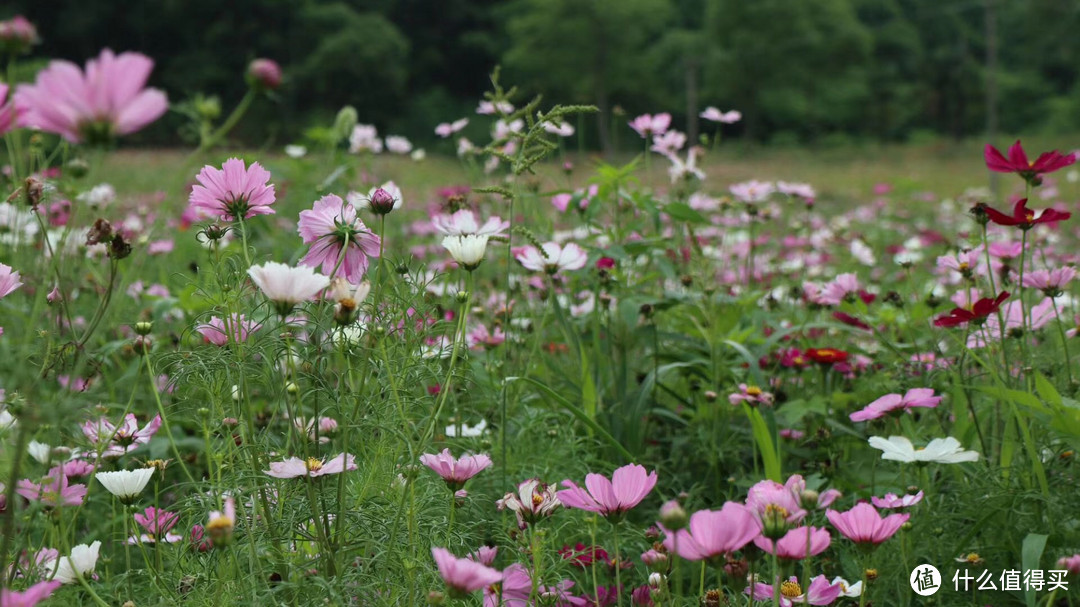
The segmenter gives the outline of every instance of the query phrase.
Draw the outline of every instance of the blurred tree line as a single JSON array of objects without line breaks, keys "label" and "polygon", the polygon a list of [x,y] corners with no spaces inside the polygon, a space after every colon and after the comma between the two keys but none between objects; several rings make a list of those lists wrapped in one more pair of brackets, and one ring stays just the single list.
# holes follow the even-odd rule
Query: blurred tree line
[{"label": "blurred tree line", "polygon": [[[104,47],[145,52],[157,61],[153,84],[165,88],[175,103],[198,92],[220,95],[226,110],[244,93],[243,73],[248,60],[261,56],[280,61],[288,79],[275,104],[261,103],[248,123],[250,137],[265,137],[270,124],[277,140],[290,140],[316,121],[327,123],[342,105],[353,104],[363,120],[421,142],[431,140],[435,123],[472,115],[494,65],[503,65],[503,84],[517,84],[525,94],[543,93],[550,102],[595,103],[603,112],[585,123],[584,144],[635,146],[624,123],[639,112],[671,111],[677,127],[694,132],[713,128],[698,124],[697,113],[707,105],[742,111],[745,119],[725,132],[752,139],[779,143],[860,139],[899,140],[978,134],[993,120],[1006,132],[1080,129],[1080,3],[1076,0],[158,0],[151,2],[123,0],[9,0],[2,16],[22,13],[37,24],[42,41],[33,58],[60,57],[82,62]],[[175,115],[156,135],[166,140],[181,119]]]}]

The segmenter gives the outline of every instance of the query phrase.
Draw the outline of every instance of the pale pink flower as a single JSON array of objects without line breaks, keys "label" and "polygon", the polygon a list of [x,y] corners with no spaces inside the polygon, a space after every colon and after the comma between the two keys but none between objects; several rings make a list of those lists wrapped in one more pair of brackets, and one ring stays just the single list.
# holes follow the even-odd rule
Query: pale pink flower
[{"label": "pale pink flower", "polygon": [[[843,592],[843,586],[839,583],[830,583],[824,574],[813,578],[805,592],[800,585],[797,578],[793,576],[779,584],[781,593],[778,599],[780,607],[794,607],[807,604],[818,606],[828,605],[834,602]],[[752,587],[748,587],[743,593],[751,594],[756,601],[771,602],[774,598],[774,589],[772,585],[755,581]]]},{"label": "pale pink flower", "polygon": [[788,526],[797,524],[808,514],[801,504],[801,496],[794,491],[794,486],[790,487],[771,480],[764,480],[755,484],[749,489],[746,504],[761,522],[766,534],[773,537],[779,536],[786,532]]},{"label": "pale pink flower", "polygon": [[1080,575],[1080,554],[1075,554],[1068,557],[1062,557],[1056,562],[1056,566],[1069,572],[1069,574],[1075,576]]},{"label": "pale pink flower", "polygon": [[469,122],[469,118],[462,118],[451,123],[441,123],[435,127],[435,133],[442,138],[447,138],[465,128]]},{"label": "pale pink flower", "polygon": [[261,324],[246,318],[244,314],[235,314],[225,319],[218,317],[211,317],[208,323],[197,326],[196,330],[203,338],[205,342],[218,346],[224,346],[230,343],[238,343],[245,342],[251,334],[261,328]]},{"label": "pale pink flower", "polygon": [[802,199],[806,201],[811,202],[815,199],[816,195],[814,188],[810,185],[805,183],[801,183],[778,181],[776,184],[777,191],[782,194]]},{"label": "pale pink flower", "polygon": [[586,210],[598,193],[599,185],[593,184],[586,190],[581,190],[571,193],[560,193],[552,197],[551,202],[556,209],[564,213],[573,205],[574,210],[582,211]]},{"label": "pale pink flower", "polygon": [[0,135],[6,133],[16,126],[16,113],[14,101],[8,99],[9,87],[6,83],[0,83]]},{"label": "pale pink flower", "polygon": [[728,189],[737,200],[747,203],[754,203],[763,201],[769,198],[776,190],[775,186],[771,183],[754,180],[735,184]]},{"label": "pale pink flower", "polygon": [[494,584],[503,579],[503,574],[480,563],[467,558],[459,558],[454,555],[444,548],[432,547],[432,554],[440,575],[451,594],[458,598]]},{"label": "pale pink flower", "polygon": [[36,28],[33,23],[21,15],[16,15],[12,19],[0,21],[0,47],[5,53],[18,54],[27,51],[29,47],[40,42]]},{"label": "pale pink flower", "polygon": [[561,483],[564,489],[557,492],[557,498],[564,506],[599,513],[604,516],[617,519],[641,502],[653,489],[657,481],[657,475],[655,471],[648,473],[644,467],[636,464],[629,464],[615,470],[610,480],[600,474],[590,473],[586,475],[584,490],[571,480],[565,480]]},{"label": "pale pink flower", "polygon": [[909,514],[893,514],[883,518],[872,505],[863,502],[858,504],[850,510],[842,513],[834,510],[827,510],[826,515],[832,525],[845,537],[859,544],[880,544],[892,537],[909,518]]},{"label": "pale pink flower", "polygon": [[741,404],[746,403],[752,406],[763,405],[768,406],[773,404],[774,398],[773,394],[762,390],[756,386],[750,386],[743,383],[738,386],[739,390],[729,395],[728,399],[731,404],[736,406]]},{"label": "pale pink flower", "polygon": [[993,242],[989,244],[989,251],[991,255],[996,258],[1007,260],[1016,258],[1020,256],[1023,250],[1023,242]]},{"label": "pale pink flower", "polygon": [[549,122],[544,122],[542,127],[547,133],[562,137],[571,137],[575,132],[574,127],[565,121],[559,123]]},{"label": "pale pink flower", "polygon": [[270,468],[265,473],[273,478],[286,479],[304,476],[314,478],[326,475],[335,474],[358,469],[353,455],[343,453],[324,461],[313,457],[304,460],[296,457],[292,457],[280,462],[270,462]]},{"label": "pale pink flower", "polygon": [[939,256],[936,261],[937,268],[952,270],[968,276],[978,272],[982,257],[982,246],[966,251],[961,251],[955,255],[943,256]]},{"label": "pale pink flower", "polygon": [[861,410],[850,414],[850,419],[855,422],[859,422],[877,419],[894,412],[903,412],[912,408],[936,408],[943,398],[939,396],[934,396],[934,390],[930,388],[915,388],[907,391],[904,395],[896,394],[887,394],[877,399]]},{"label": "pale pink flower", "polygon": [[[356,208],[342,200],[339,196],[331,194],[316,201],[312,209],[302,211],[299,216],[298,231],[304,243],[310,245],[310,249],[300,263],[312,267],[321,266],[322,273],[332,277],[343,276],[351,283],[359,283],[367,269],[370,257],[379,257],[381,238],[370,231],[357,214]],[[343,262],[335,269],[344,248]]]},{"label": "pale pink flower", "polygon": [[162,510],[152,506],[147,508],[141,513],[132,515],[137,524],[144,529],[146,533],[128,538],[127,543],[132,545],[136,544],[175,543],[181,541],[184,537],[170,532],[179,520],[179,514]]},{"label": "pale pink flower", "polygon": [[654,115],[644,114],[637,117],[629,123],[630,127],[642,137],[648,139],[657,135],[661,135],[668,130],[671,122],[671,115],[667,113],[661,113]]},{"label": "pale pink flower", "polygon": [[478,348],[490,349],[498,346],[505,342],[506,335],[500,326],[495,326],[493,330],[489,330],[486,325],[479,324],[466,336],[468,347],[472,349],[480,349]]},{"label": "pale pink flower", "polygon": [[706,177],[705,173],[699,168],[696,165],[697,158],[704,153],[704,148],[694,145],[687,150],[687,158],[685,162],[673,153],[664,156],[673,164],[668,170],[671,183],[676,183],[682,180],[688,180],[695,179],[703,181]]},{"label": "pale pink flower", "polygon": [[117,55],[105,48],[98,58],[87,61],[85,72],[72,62],[55,60],[38,73],[34,84],[19,84],[15,94],[15,105],[18,111],[18,122],[22,126],[59,134],[72,143],[104,143],[116,136],[129,134],[138,131],[161,116],[168,108],[167,96],[160,90],[144,87],[153,67],[153,61],[143,54],[128,52]]},{"label": "pale pink flower", "polygon": [[20,273],[12,269],[12,267],[0,262],[0,298],[5,297],[22,285]]},{"label": "pale pink flower", "polygon": [[0,589],[0,607],[33,607],[50,596],[54,591],[62,585],[61,581],[54,580],[38,582],[24,591],[20,592],[7,589]]},{"label": "pale pink flower", "polygon": [[95,422],[87,420],[80,429],[96,450],[101,451],[101,457],[107,458],[118,457],[148,443],[162,425],[161,415],[157,415],[140,429],[135,414],[128,413],[119,426],[114,425],[111,421],[104,417]]},{"label": "pale pink flower", "polygon": [[665,155],[673,155],[684,147],[688,137],[683,133],[672,129],[667,131],[661,135],[654,136],[653,140],[653,144],[650,149],[655,152]]},{"label": "pale pink flower", "polygon": [[515,257],[524,268],[534,271],[544,271],[551,275],[566,270],[579,270],[587,264],[587,253],[576,244],[570,243],[563,246],[555,242],[549,242],[542,245],[542,251],[533,246],[524,247],[515,253]]},{"label": "pale pink flower", "polygon": [[17,481],[15,492],[30,501],[40,501],[45,507],[50,508],[65,506],[78,506],[84,503],[87,490],[86,484],[69,484],[68,477],[59,471],[43,478],[39,484],[28,479]]},{"label": "pale pink flower", "polygon": [[193,186],[189,199],[189,208],[196,209],[201,217],[212,217],[227,221],[275,213],[271,206],[276,200],[274,185],[268,184],[271,174],[257,162],[253,162],[249,167],[245,167],[244,161],[237,158],[230,158],[224,162],[221,169],[207,165],[197,174],[198,185]]},{"label": "pale pink flower", "polygon": [[860,287],[856,275],[852,273],[845,273],[839,275],[831,282],[824,287],[820,297],[819,302],[825,305],[838,305],[847,299],[857,295]]},{"label": "pale pink flower", "polygon": [[448,448],[437,454],[423,454],[420,458],[420,462],[435,472],[445,481],[452,491],[456,491],[462,488],[467,481],[483,470],[492,465],[492,461],[487,454],[471,455],[464,455],[459,458],[455,459]]},{"label": "pale pink flower", "polygon": [[675,552],[683,558],[693,561],[708,559],[738,551],[761,534],[761,526],[754,514],[747,506],[733,502],[726,502],[720,510],[700,510],[690,516],[687,528],[674,532],[664,529],[666,537],[663,543],[669,552]]},{"label": "pale pink flower", "polygon": [[741,112],[734,110],[723,112],[714,106],[710,106],[700,113],[701,118],[712,122],[716,122],[724,124],[731,124],[739,121],[742,117]]},{"label": "pale pink flower", "polygon": [[467,555],[467,558],[489,567],[493,564],[497,555],[498,551],[497,547],[486,545]]},{"label": "pale pink flower", "polygon": [[799,560],[818,555],[829,547],[831,543],[831,536],[826,529],[814,527],[796,527],[787,531],[785,535],[775,542],[765,537],[760,536],[754,539],[755,545],[767,553],[776,555],[779,559],[794,560]]},{"label": "pale pink flower", "polygon": [[510,103],[505,101],[493,102],[485,100],[479,103],[475,113],[482,115],[493,115],[497,113],[504,114],[511,114],[514,110],[514,106]]},{"label": "pale pink flower", "polygon": [[1056,297],[1061,295],[1063,290],[1062,288],[1074,278],[1076,274],[1076,270],[1068,265],[1050,270],[1041,270],[1035,271],[1025,274],[1023,281],[1023,286],[1038,289],[1044,292],[1048,297]]},{"label": "pale pink flower", "polygon": [[391,153],[400,154],[407,154],[411,152],[413,148],[412,143],[405,137],[396,135],[388,135],[384,140],[387,151]]},{"label": "pale pink flower", "polygon": [[431,218],[432,225],[439,232],[447,236],[469,235],[484,235],[493,237],[500,236],[505,236],[505,232],[510,226],[510,222],[495,216],[490,217],[481,225],[472,210],[463,209],[449,215],[436,215]]},{"label": "pale pink flower", "polygon": [[546,484],[534,478],[519,483],[516,493],[508,493],[495,503],[499,510],[507,509],[513,512],[517,517],[519,528],[524,529],[529,525],[550,516],[562,505],[558,498],[555,486]]},{"label": "pale pink flower", "polygon": [[892,493],[888,493],[882,498],[875,496],[871,496],[871,502],[873,506],[882,509],[892,509],[907,508],[915,505],[922,501],[924,495],[924,491],[919,491],[916,495],[910,495],[898,496]]},{"label": "pale pink flower", "polygon": [[265,296],[278,306],[278,311],[284,316],[297,304],[310,300],[330,286],[330,278],[322,274],[315,272],[312,268],[304,266],[294,268],[287,265],[274,262],[268,262],[262,265],[251,266],[248,271],[248,275]]},{"label": "pale pink flower", "polygon": [[[1040,303],[1028,307],[1026,311],[1028,318],[1025,324],[1024,317],[1024,309],[1019,300],[1011,300],[1000,307],[1001,316],[1004,320],[1004,334],[1007,339],[1015,332],[1022,332],[1026,324],[1028,329],[1036,330],[1045,326],[1056,318],[1053,299],[1046,296]],[[985,323],[980,331],[972,332],[969,336],[967,346],[971,348],[980,348],[985,346],[987,340],[992,341],[1000,340],[1002,333],[1001,325],[998,314],[992,314],[986,318]]]},{"label": "pale pink flower", "polygon": [[800,504],[803,508],[810,509],[815,509],[826,508],[842,495],[841,491],[834,489],[829,489],[820,492],[812,491],[807,491],[805,479],[802,475],[794,474],[789,477],[785,483],[785,487],[789,490],[797,497]]},{"label": "pale pink flower", "polygon": [[349,152],[356,153],[369,152],[375,154],[381,153],[383,148],[383,142],[378,136],[377,129],[373,125],[363,124],[357,124],[354,127],[349,139],[350,143]]}]

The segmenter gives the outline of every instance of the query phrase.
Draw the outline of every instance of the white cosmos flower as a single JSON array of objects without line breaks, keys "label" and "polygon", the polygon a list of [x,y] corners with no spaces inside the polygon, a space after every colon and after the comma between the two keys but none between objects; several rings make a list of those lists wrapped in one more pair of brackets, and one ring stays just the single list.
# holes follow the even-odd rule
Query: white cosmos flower
[{"label": "white cosmos flower", "polygon": [[5,409],[0,409],[0,431],[2,431],[14,428],[17,424],[17,420],[10,412]]},{"label": "white cosmos flower", "polygon": [[307,147],[300,145],[286,145],[284,149],[286,155],[292,158],[300,158],[306,155],[307,151]]},{"label": "white cosmos flower", "polygon": [[371,291],[371,284],[367,281],[362,281],[358,284],[351,284],[343,277],[338,277],[332,279],[328,293],[328,298],[334,301],[351,300],[355,305],[363,302]]},{"label": "white cosmos flower", "polygon": [[849,597],[859,597],[862,592],[862,581],[852,584],[840,577],[836,577],[831,581],[830,585],[834,586],[839,583],[841,588],[840,596]]},{"label": "white cosmos flower", "polygon": [[89,545],[83,544],[72,547],[70,556],[57,559],[51,559],[42,563],[43,569],[50,572],[55,571],[54,580],[66,584],[77,583],[79,575],[85,578],[94,570],[98,559],[101,542],[96,541]]},{"label": "white cosmos flower", "polygon": [[868,440],[870,446],[883,451],[882,459],[910,463],[950,463],[973,462],[979,460],[980,454],[974,451],[965,451],[959,441],[952,437],[934,439],[923,448],[917,450],[910,440],[901,436],[892,436],[887,439],[876,436]]},{"label": "white cosmos flower", "polygon": [[483,260],[489,238],[487,235],[471,235],[446,236],[443,240],[442,244],[449,252],[455,261],[465,269],[471,272],[477,268]]},{"label": "white cosmos flower", "polygon": [[113,495],[124,501],[133,499],[141,494],[156,470],[154,467],[150,467],[131,471],[126,470],[97,473],[95,478]]},{"label": "white cosmos flower", "polygon": [[487,430],[487,421],[483,419],[474,426],[469,426],[462,423],[460,435],[458,433],[458,429],[457,425],[449,425],[445,427],[445,436],[450,437],[478,437],[483,435]]},{"label": "white cosmos flower", "polygon": [[36,441],[31,441],[27,447],[28,454],[40,463],[45,464],[50,460],[52,447],[46,444]]},{"label": "white cosmos flower", "polygon": [[268,262],[260,266],[249,267],[248,274],[259,289],[265,294],[267,298],[276,303],[294,305],[311,299],[330,284],[330,279],[307,266],[293,267],[284,264],[273,262]]}]

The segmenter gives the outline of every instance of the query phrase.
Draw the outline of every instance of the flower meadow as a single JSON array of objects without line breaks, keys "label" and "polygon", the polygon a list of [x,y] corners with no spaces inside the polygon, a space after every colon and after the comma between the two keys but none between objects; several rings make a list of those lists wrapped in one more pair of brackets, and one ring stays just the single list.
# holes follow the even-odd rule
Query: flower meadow
[{"label": "flower meadow", "polygon": [[[104,50],[81,65],[53,60],[26,82],[0,84],[0,129],[5,141],[0,235],[0,606],[57,605],[706,605],[1072,605],[1080,569],[1076,451],[1080,446],[1076,221],[1073,153],[986,145],[985,164],[1002,179],[1002,196],[975,189],[919,200],[881,185],[853,205],[818,196],[815,184],[768,181],[725,182],[702,163],[739,111],[702,108],[716,135],[690,142],[663,112],[628,119],[623,136],[640,137],[642,153],[625,165],[567,159],[562,142],[591,107],[554,105],[493,83],[473,115],[431,126],[444,154],[460,159],[462,180],[429,190],[384,175],[390,163],[423,173],[428,152],[343,108],[317,137],[276,151],[231,151],[224,145],[247,109],[289,83],[274,60],[255,59],[247,72],[248,93],[223,120],[152,88],[154,61],[138,52]],[[172,110],[187,116],[198,139],[181,161],[161,167],[152,192],[102,180],[119,144]],[[37,38],[32,24],[19,19],[0,24],[6,52],[17,62]],[[914,594],[910,573],[924,563],[941,569],[941,590],[929,598]],[[472,142],[460,133],[470,123],[490,126],[490,140]],[[954,586],[954,573],[981,581]]]}]

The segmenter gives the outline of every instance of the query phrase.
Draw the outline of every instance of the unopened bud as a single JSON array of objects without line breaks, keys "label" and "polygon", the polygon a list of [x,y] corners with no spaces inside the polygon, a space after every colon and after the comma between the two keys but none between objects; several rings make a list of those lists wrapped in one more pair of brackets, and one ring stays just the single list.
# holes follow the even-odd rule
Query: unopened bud
[{"label": "unopened bud", "polygon": [[275,90],[280,86],[282,78],[282,70],[278,63],[272,60],[264,58],[259,58],[254,60],[248,65],[247,76],[252,86],[266,90]]},{"label": "unopened bud", "polygon": [[383,215],[387,214],[394,210],[397,200],[385,189],[380,187],[374,191],[370,198],[370,207],[372,212],[376,214]]},{"label": "unopened bud", "polygon": [[659,514],[660,521],[669,531],[677,531],[684,528],[687,524],[688,520],[688,515],[679,502],[674,500],[670,500],[661,506]]},{"label": "unopened bud", "polygon": [[139,335],[143,336],[147,335],[151,333],[153,327],[153,323],[148,321],[142,321],[135,323],[134,328],[135,332]]}]

